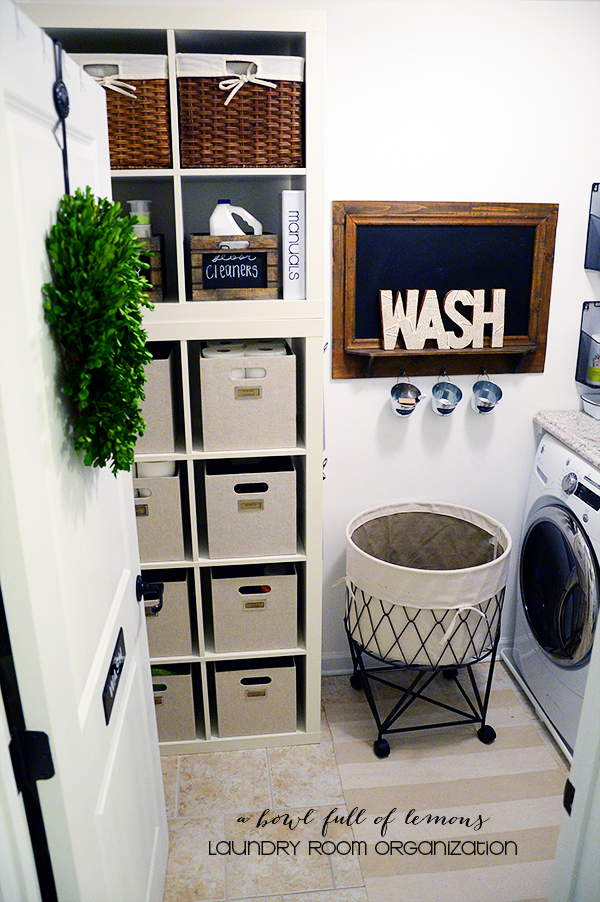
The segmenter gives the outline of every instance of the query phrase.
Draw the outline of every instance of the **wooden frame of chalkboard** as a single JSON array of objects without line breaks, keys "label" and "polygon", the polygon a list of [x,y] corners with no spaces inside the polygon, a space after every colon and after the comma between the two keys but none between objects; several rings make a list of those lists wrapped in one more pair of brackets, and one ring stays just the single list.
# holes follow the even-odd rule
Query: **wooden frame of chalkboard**
[{"label": "wooden frame of chalkboard", "polygon": [[[452,374],[527,372],[542,372],[544,368],[558,206],[553,204],[350,201],[333,201],[333,378],[395,377],[403,370],[409,375],[438,375],[443,368]],[[472,292],[478,289],[490,294],[499,288],[505,292],[505,321],[501,347],[493,347],[491,335],[485,333],[482,347],[442,349],[429,337],[420,351],[407,349],[400,334],[394,349],[384,351],[381,318],[380,290],[388,290],[402,299],[409,290],[418,290],[421,305],[426,291],[435,291],[441,303],[448,293],[461,290]],[[446,327],[453,328],[439,306]]]}]

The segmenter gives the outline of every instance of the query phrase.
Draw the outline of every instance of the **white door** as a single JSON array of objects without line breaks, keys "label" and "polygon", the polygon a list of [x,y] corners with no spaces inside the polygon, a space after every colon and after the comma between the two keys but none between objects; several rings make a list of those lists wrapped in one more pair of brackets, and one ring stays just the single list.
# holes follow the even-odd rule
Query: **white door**
[{"label": "white door", "polygon": [[[70,449],[57,384],[56,353],[44,321],[40,287],[48,277],[44,240],[64,190],[62,157],[54,131],[57,120],[52,93],[55,74],[53,42],[7,0],[0,0],[0,523],[0,579],[27,728],[48,733],[56,775],[38,786],[59,900],[66,902],[139,902],[162,899],[167,852],[167,830],[143,610],[134,591],[139,561],[130,475],[85,467]],[[68,59],[63,56],[63,76],[71,99],[67,127],[71,191],[89,184],[98,196],[111,196],[104,93]],[[106,680],[120,672],[111,712],[106,715]]]},{"label": "white door", "polygon": [[32,847],[29,840],[28,827],[23,807],[18,793],[9,752],[10,735],[2,696],[0,693],[0,860],[2,864],[0,871],[0,901],[7,902],[11,900],[22,900],[22,902],[40,902],[40,893]]},{"label": "white door", "polygon": [[600,641],[597,627],[595,641],[591,657],[581,717],[576,740],[566,796],[570,812],[564,811],[559,836],[555,860],[552,887],[549,897],[550,902],[596,902],[600,897],[600,857],[598,853],[598,838],[600,834]]}]

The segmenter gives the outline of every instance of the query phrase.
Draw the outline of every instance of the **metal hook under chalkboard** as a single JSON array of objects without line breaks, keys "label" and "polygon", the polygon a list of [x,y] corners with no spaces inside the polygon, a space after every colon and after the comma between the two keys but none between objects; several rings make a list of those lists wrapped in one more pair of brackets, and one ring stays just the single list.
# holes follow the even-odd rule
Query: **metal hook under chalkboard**
[{"label": "metal hook under chalkboard", "polygon": [[54,49],[55,81],[53,87],[53,95],[54,105],[59,118],[54,130],[55,134],[58,128],[62,127],[62,147],[58,141],[62,151],[65,194],[70,194],[68,162],[66,124],[65,120],[69,113],[70,106],[67,88],[63,80],[62,69],[62,47],[59,42],[54,41]]},{"label": "metal hook under chalkboard", "polygon": [[396,381],[396,385],[400,383],[400,380],[404,380],[405,384],[411,384],[411,380],[409,375],[407,375],[406,367],[402,366],[399,371],[399,374]]}]

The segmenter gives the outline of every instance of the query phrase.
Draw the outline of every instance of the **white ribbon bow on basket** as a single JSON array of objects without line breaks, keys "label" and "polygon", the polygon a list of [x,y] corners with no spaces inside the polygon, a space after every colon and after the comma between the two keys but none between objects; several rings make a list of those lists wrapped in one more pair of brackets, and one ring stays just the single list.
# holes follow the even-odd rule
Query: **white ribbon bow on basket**
[{"label": "white ribbon bow on basket", "polygon": [[120,80],[117,75],[107,75],[103,76],[93,76],[96,82],[103,87],[117,92],[134,99],[136,98],[136,87]]},{"label": "white ribbon bow on basket", "polygon": [[253,83],[272,88],[277,88],[276,84],[260,78],[252,71],[252,67],[257,65],[248,61],[246,73],[236,73],[220,82],[218,87],[222,90],[230,92],[225,102],[227,106],[239,90],[247,83]]}]

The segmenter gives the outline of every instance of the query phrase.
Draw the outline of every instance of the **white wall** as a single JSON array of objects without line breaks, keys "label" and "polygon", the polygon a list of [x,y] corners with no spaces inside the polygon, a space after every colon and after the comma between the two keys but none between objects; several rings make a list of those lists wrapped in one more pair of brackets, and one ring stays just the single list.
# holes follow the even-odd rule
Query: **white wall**
[{"label": "white wall", "polygon": [[[591,183],[600,178],[600,118],[593,113],[600,94],[600,5],[596,2],[528,0],[411,0],[413,2],[328,2],[328,199],[357,199],[548,202],[560,205],[545,373],[537,375],[503,375],[496,377],[505,394],[500,405],[488,418],[475,414],[467,404],[474,377],[456,377],[465,399],[449,419],[437,417],[429,406],[421,405],[407,421],[394,417],[388,402],[392,380],[329,380],[326,389],[327,451],[325,506],[324,667],[334,669],[347,655],[342,627],[343,588],[330,588],[344,573],[344,532],[347,521],[362,509],[394,500],[436,499],[478,508],[503,522],[518,542],[535,441],[532,419],[537,409],[578,407],[574,375],[582,301],[599,296],[600,281],[584,271],[583,260]],[[512,628],[516,557],[514,553],[503,634]],[[415,379],[429,396],[435,377]]]},{"label": "white wall", "polygon": [[[325,358],[327,459],[325,490],[324,595],[324,669],[330,672],[348,665],[348,653],[343,627],[343,587],[334,585],[344,574],[345,525],[356,512],[381,503],[408,499],[452,501],[479,509],[502,521],[518,543],[525,496],[535,444],[533,417],[538,409],[576,409],[579,403],[574,375],[582,301],[600,297],[600,277],[585,272],[583,264],[591,183],[600,179],[600,0],[261,0],[262,7],[325,9],[328,14],[326,215],[333,200],[421,200],[558,203],[560,208],[545,373],[533,375],[502,375],[496,378],[505,393],[500,406],[488,417],[479,417],[467,405],[474,377],[456,377],[466,398],[448,420],[437,417],[423,404],[407,421],[393,417],[388,401],[393,379],[331,380],[329,352]],[[514,553],[503,633],[508,636],[512,622],[516,557]],[[229,0],[198,0],[177,5],[226,6]],[[166,5],[160,0],[130,0],[130,5]],[[429,396],[435,377],[417,380]]]}]

